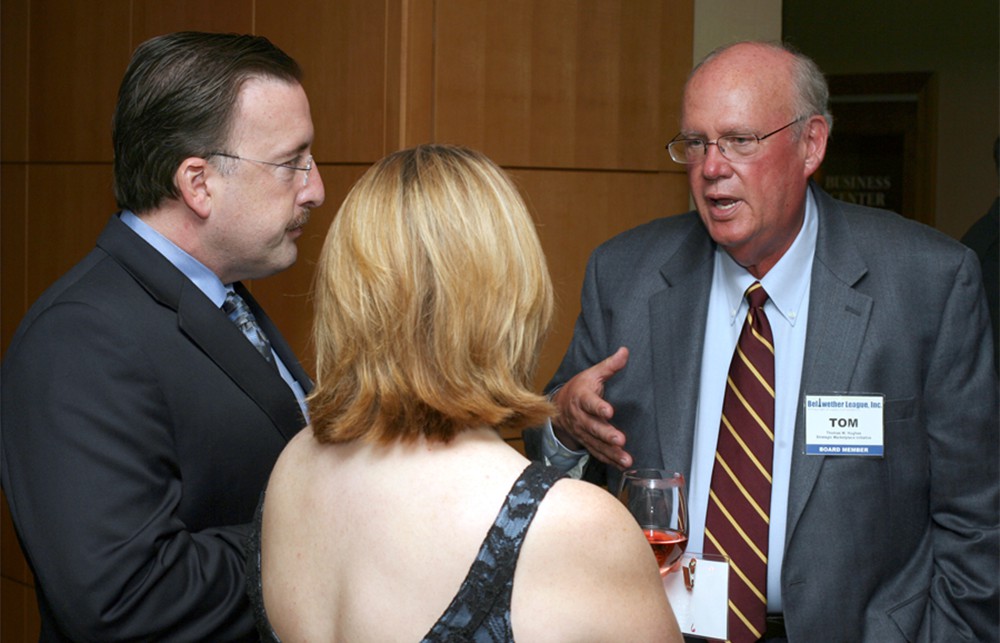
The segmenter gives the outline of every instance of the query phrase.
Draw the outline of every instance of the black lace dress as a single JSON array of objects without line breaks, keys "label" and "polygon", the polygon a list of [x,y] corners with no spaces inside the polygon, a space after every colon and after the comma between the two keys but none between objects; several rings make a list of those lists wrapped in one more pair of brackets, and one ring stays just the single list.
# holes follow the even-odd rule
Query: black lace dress
[{"label": "black lace dress", "polygon": [[[515,567],[524,537],[541,501],[551,486],[564,475],[556,469],[533,462],[522,473],[512,487],[494,523],[488,532],[466,578],[449,606],[420,643],[459,642],[492,643],[513,641],[510,619],[510,605]],[[255,613],[258,630],[263,641],[270,643],[279,641],[267,619],[262,596],[260,558],[260,535],[263,498],[257,512],[248,544],[248,594]]]}]

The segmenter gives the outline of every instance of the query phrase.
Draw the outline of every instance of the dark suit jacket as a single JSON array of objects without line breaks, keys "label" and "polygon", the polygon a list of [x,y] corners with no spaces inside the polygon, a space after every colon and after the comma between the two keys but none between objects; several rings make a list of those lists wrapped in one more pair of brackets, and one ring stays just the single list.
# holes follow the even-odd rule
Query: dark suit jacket
[{"label": "dark suit jacket", "polygon": [[996,198],[986,214],[975,222],[962,238],[962,242],[975,251],[979,258],[987,300],[991,318],[994,343],[994,353],[995,365],[1000,371],[1000,198]]},{"label": "dark suit jacket", "polygon": [[[42,640],[140,640],[219,641],[256,638],[245,592],[243,547],[258,499],[281,448],[305,424],[294,395],[275,369],[264,361],[236,327],[196,286],[115,216],[101,234],[96,249],[45,292],[23,319],[2,364],[2,482],[21,543],[36,578],[42,622]],[[285,340],[242,285],[237,284],[278,354],[307,392],[312,385]]]},{"label": "dark suit jacket", "polygon": [[[819,208],[819,231],[811,281],[809,320],[800,395],[845,392],[885,394],[884,459],[804,456],[804,422],[801,411],[796,421],[784,561],[781,578],[785,623],[791,641],[917,641],[998,640],[998,404],[987,313],[976,255],[944,235],[891,213],[844,204],[812,186]],[[615,409],[614,424],[625,433],[636,466],[663,467],[689,474],[698,397],[698,383],[715,246],[694,212],[653,221],[609,240],[591,255],[583,288],[582,308],[570,347],[550,387],[558,385],[625,345],[630,349],[629,365],[606,384],[606,397]],[[607,471],[607,480],[613,489],[619,472]]]}]

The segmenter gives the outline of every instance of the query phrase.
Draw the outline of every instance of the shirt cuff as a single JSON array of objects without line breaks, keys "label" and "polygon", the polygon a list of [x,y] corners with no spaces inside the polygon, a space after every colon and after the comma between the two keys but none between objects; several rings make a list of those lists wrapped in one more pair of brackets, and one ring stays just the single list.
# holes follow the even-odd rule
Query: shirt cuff
[{"label": "shirt cuff", "polygon": [[577,479],[582,478],[583,470],[589,460],[590,455],[586,450],[574,451],[562,444],[555,436],[551,421],[547,419],[542,430],[541,450],[544,463],[565,473],[570,477]]}]

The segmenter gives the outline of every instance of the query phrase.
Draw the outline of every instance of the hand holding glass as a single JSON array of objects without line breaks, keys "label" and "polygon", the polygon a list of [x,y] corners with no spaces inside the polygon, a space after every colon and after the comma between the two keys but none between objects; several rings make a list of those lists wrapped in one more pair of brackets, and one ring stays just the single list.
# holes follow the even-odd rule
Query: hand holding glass
[{"label": "hand holding glass", "polygon": [[678,561],[686,549],[688,534],[684,477],[679,473],[656,469],[631,469],[623,472],[619,487],[618,497],[637,521],[650,543],[660,568],[661,576],[676,570]]}]

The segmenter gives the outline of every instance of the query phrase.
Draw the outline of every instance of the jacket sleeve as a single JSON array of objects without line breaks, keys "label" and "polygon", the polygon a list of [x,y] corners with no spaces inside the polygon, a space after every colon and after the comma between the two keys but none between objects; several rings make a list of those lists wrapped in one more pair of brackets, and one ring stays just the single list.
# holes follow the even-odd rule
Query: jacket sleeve
[{"label": "jacket sleeve", "polygon": [[998,525],[1000,506],[1000,455],[998,417],[998,388],[993,363],[989,321],[977,262],[972,252],[968,252],[956,271],[954,283],[941,314],[939,333],[926,377],[925,410],[930,449],[930,500],[932,545],[934,568],[924,625],[930,640],[955,640],[958,634],[973,640],[999,640],[1000,610],[998,560],[1000,549]]},{"label": "jacket sleeve", "polygon": [[[601,254],[599,249],[593,253],[588,261],[580,298],[580,312],[576,320],[571,342],[555,374],[545,388],[547,395],[551,393],[578,373],[590,367],[611,355],[618,347],[611,347],[607,345],[599,283],[598,269]],[[604,484],[606,477],[606,465],[595,458],[591,457],[584,461],[580,461],[575,468],[572,476],[598,484]],[[526,447],[529,443],[535,446],[528,453],[534,459],[541,460],[542,453],[543,429],[528,429],[539,432],[537,436],[525,437]],[[582,471],[577,469],[582,464]]]}]

